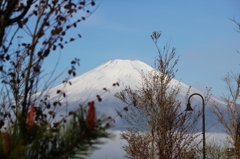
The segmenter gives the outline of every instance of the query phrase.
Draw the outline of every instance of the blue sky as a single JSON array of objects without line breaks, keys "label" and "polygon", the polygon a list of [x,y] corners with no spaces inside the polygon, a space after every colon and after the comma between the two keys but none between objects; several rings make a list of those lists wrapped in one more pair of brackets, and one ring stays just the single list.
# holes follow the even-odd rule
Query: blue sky
[{"label": "blue sky", "polygon": [[[234,0],[177,0],[173,1],[169,0],[154,0],[148,1],[138,0],[103,0],[95,13],[78,26],[71,34],[75,37],[77,32],[81,34],[82,38],[64,47],[61,53],[61,57],[58,68],[55,74],[59,73],[68,67],[71,60],[79,57],[81,66],[77,68],[77,75],[80,75],[110,60],[117,59],[129,59],[133,60],[137,59],[151,66],[154,66],[154,60],[158,53],[156,48],[150,37],[152,31],[162,31],[162,35],[158,44],[161,49],[167,42],[171,41],[171,46],[176,48],[176,52],[180,57],[179,64],[175,67],[179,70],[177,74],[176,79],[181,81],[186,84],[201,90],[205,91],[205,87],[212,87],[212,94],[217,97],[226,91],[225,84],[221,79],[228,71],[239,72],[240,56],[235,50],[240,50],[240,34],[236,30],[236,25],[228,18],[234,18],[240,22],[240,0]],[[102,150],[98,151],[91,157],[92,159],[104,157],[102,158],[122,158],[123,152],[120,147],[123,142],[116,138],[116,141],[107,143]],[[60,53],[56,51],[45,65],[46,72],[52,69]],[[65,76],[55,81],[55,86],[63,80]]]},{"label": "blue sky", "polygon": [[[77,28],[71,34],[81,33],[82,38],[68,45],[62,50],[61,55],[60,64],[56,73],[58,73],[66,68],[71,60],[76,57],[81,59],[81,65],[77,70],[77,75],[84,73],[110,60],[117,59],[137,59],[146,63],[152,67],[154,64],[154,60],[158,53],[156,48],[150,37],[152,31],[162,31],[162,35],[158,44],[161,49],[167,42],[171,41],[171,46],[176,48],[176,52],[180,57],[179,64],[175,67],[179,70],[177,74],[176,79],[181,81],[196,88],[204,91],[206,86],[212,88],[212,94],[218,97],[226,91],[224,82],[220,79],[230,70],[238,74],[240,54],[235,51],[240,49],[240,34],[235,30],[236,26],[229,18],[235,17],[236,21],[240,21],[240,0],[226,0],[178,1],[171,1],[155,0],[151,1],[115,0],[103,0],[97,10],[85,21],[79,24]],[[47,62],[46,68],[53,67],[51,62]]]}]

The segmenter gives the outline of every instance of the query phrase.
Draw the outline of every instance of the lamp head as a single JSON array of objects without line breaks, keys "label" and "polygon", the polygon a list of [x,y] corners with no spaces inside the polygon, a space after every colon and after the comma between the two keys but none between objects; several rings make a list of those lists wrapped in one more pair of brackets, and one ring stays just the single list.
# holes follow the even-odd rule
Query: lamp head
[{"label": "lamp head", "polygon": [[193,111],[193,110],[190,103],[187,103],[187,106],[185,111]]}]

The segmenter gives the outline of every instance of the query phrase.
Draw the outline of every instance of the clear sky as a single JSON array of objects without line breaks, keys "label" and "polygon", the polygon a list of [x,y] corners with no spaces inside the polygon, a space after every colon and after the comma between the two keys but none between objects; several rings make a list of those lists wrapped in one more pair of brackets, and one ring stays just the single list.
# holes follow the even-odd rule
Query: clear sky
[{"label": "clear sky", "polygon": [[[179,70],[175,79],[205,92],[205,87],[212,87],[212,94],[217,97],[226,91],[224,82],[221,79],[227,72],[232,71],[237,74],[240,69],[240,55],[236,50],[240,50],[240,32],[235,31],[236,25],[228,18],[234,18],[240,22],[240,0],[102,0],[98,9],[88,18],[82,23],[78,24],[77,28],[71,32],[72,36],[76,37],[79,32],[83,37],[65,46],[61,53],[60,60],[55,75],[57,75],[66,69],[74,58],[79,58],[81,66],[77,68],[77,75],[80,75],[110,60],[119,59],[124,59],[139,60],[151,66],[154,66],[154,60],[158,53],[156,48],[150,37],[153,31],[162,31],[162,35],[158,44],[161,49],[167,42],[171,41],[171,46],[176,48],[176,52],[180,57],[179,63],[175,68]],[[105,158],[122,158],[123,153],[120,141],[117,137],[116,140],[105,145],[103,149],[95,153],[91,158],[93,159],[101,158],[101,154]],[[46,73],[53,70],[60,52],[56,50],[44,64],[44,69]],[[54,84],[57,85],[63,80],[65,76],[61,76],[61,78],[57,79]],[[83,16],[79,13],[79,17]]]},{"label": "clear sky", "polygon": [[[237,25],[228,18],[234,18],[240,22],[240,0],[200,0],[202,1],[178,0],[173,1],[167,0],[154,0],[150,1],[136,0],[103,0],[97,10],[85,21],[79,24],[77,29],[71,34],[80,33],[83,37],[68,45],[61,53],[61,58],[58,70],[60,71],[67,67],[72,59],[76,57],[81,59],[81,65],[77,70],[77,75],[84,73],[110,60],[117,59],[129,59],[133,60],[137,59],[151,66],[154,66],[154,60],[158,53],[156,48],[150,37],[152,31],[162,31],[162,35],[158,44],[161,49],[167,42],[171,41],[171,46],[176,48],[176,52],[180,57],[179,64],[175,67],[179,70],[177,74],[176,79],[201,90],[205,90],[205,87],[212,87],[212,94],[218,97],[224,92],[226,92],[225,85],[221,79],[228,71],[239,72],[240,56],[236,50],[240,50],[240,34],[235,30]],[[51,62],[47,62],[47,67],[53,67]]]}]

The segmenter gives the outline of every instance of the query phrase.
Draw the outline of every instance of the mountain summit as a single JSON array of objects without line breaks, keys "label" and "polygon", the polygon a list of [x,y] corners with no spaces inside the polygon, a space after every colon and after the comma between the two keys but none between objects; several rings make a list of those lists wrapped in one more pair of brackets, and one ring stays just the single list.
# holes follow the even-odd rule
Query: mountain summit
[{"label": "mountain summit", "polygon": [[[118,60],[112,60],[107,62],[92,70],[70,80],[72,84],[71,86],[69,85],[64,88],[64,91],[66,94],[70,103],[74,101],[83,102],[87,100],[93,100],[97,94],[102,92],[103,88],[107,88],[111,94],[121,90],[126,86],[130,86],[134,88],[138,86],[141,78],[140,73],[141,71],[146,72],[152,71],[153,69],[152,67],[140,61],[136,60],[122,60],[116,59]],[[49,94],[51,94],[51,98],[55,98],[53,93],[58,90],[63,88],[64,84],[61,84],[49,90]],[[120,86],[112,89],[112,84],[118,82]],[[108,93],[104,93],[107,95]]]},{"label": "mountain summit", "polygon": [[[107,115],[116,116],[116,110],[122,110],[125,105],[118,99],[113,95],[117,92],[119,92],[129,85],[133,89],[140,86],[141,78],[140,72],[142,71],[146,73],[155,69],[141,61],[135,60],[125,60],[115,59],[107,62],[92,70],[70,80],[71,81],[71,85],[64,86],[64,84],[61,84],[47,91],[50,96],[50,100],[56,100],[60,97],[55,93],[59,90],[63,91],[66,95],[66,97],[62,103],[68,105],[70,109],[73,109],[80,104],[85,105],[90,101],[97,99],[96,95],[100,95],[103,100],[102,102],[96,102],[96,106],[99,114],[103,113]],[[171,85],[181,84],[181,89],[178,98],[182,103],[183,111],[185,110],[186,100],[186,94],[189,88],[189,86],[172,78]],[[207,105],[205,110],[206,118],[206,128],[211,126],[216,123],[217,119],[212,113],[209,108],[210,106]],[[202,109],[202,103],[201,98],[197,97],[193,97],[191,103],[194,105],[199,105],[195,111],[198,111]],[[123,119],[119,118],[116,123],[115,126],[116,129],[123,129],[127,123]],[[201,93],[204,97],[204,92],[191,88],[190,94],[195,93]],[[220,127],[215,126],[214,131],[216,130],[219,131]],[[113,86],[114,83],[118,83],[120,86]]]},{"label": "mountain summit", "polygon": [[[113,93],[120,91],[126,87],[124,86],[131,86],[133,89],[140,85],[141,79],[141,72],[147,73],[155,69],[154,68],[138,60],[125,60],[115,59],[117,60],[112,60],[105,63],[95,68],[90,71],[83,74],[70,80],[72,84],[71,86],[67,86],[64,90],[68,96],[69,102],[76,101],[82,101],[87,99],[91,100],[101,91],[105,88],[112,90],[112,84],[117,82],[119,83],[119,87],[114,88]],[[58,90],[63,88],[63,84],[61,84],[49,90],[52,97],[53,93]],[[186,92],[189,87],[185,84],[181,83],[183,89],[181,93],[185,96]],[[172,81],[173,85],[180,82],[174,79]]]}]

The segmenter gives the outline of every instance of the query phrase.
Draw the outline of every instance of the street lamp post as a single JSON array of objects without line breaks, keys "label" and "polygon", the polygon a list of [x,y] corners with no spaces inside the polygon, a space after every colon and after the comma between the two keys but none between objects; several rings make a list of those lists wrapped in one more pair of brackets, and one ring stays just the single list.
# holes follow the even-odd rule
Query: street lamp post
[{"label": "street lamp post", "polygon": [[190,103],[190,98],[195,95],[197,95],[201,97],[202,99],[202,125],[203,141],[203,159],[207,158],[206,157],[205,148],[205,106],[204,99],[202,95],[198,93],[194,93],[190,95],[188,99],[187,107],[185,111],[193,111],[193,110]]}]

